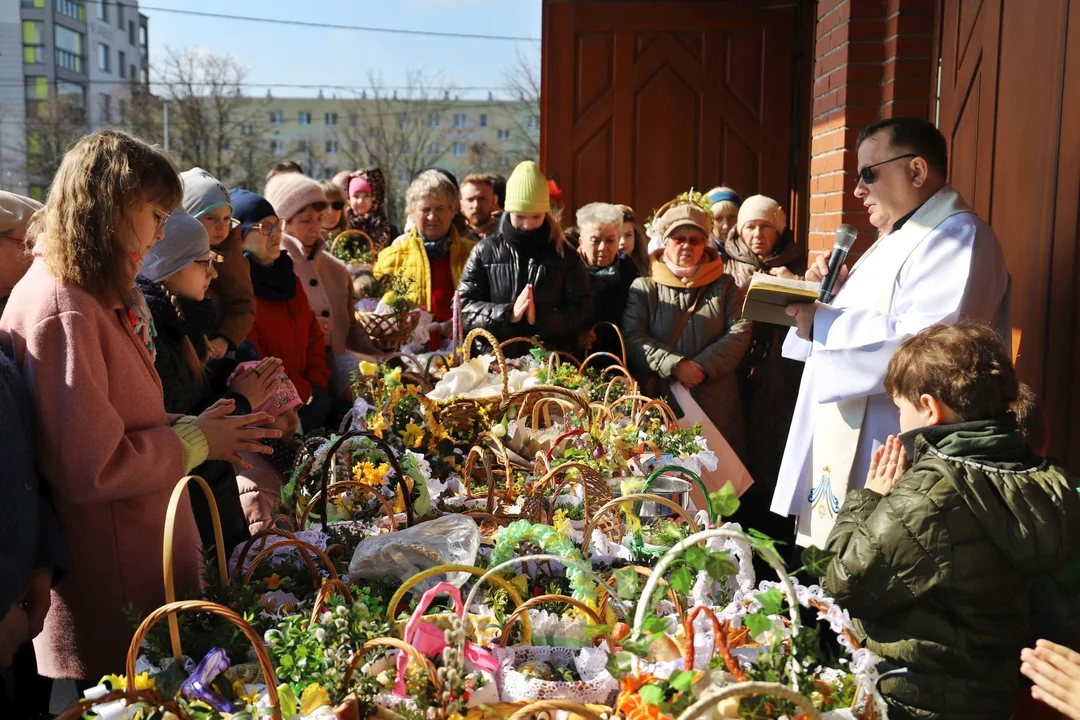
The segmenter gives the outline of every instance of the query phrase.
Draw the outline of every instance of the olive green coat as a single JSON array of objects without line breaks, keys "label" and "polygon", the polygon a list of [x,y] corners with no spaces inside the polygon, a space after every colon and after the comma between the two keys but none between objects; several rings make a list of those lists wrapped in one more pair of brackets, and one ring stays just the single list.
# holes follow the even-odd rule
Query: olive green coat
[{"label": "olive green coat", "polygon": [[879,685],[890,706],[890,719],[1004,720],[1013,716],[1020,652],[1026,638],[1029,586],[1036,575],[1056,570],[1070,561],[1080,546],[1080,497],[1065,470],[1033,454],[1008,420],[928,428],[903,437],[913,466],[885,496],[864,489],[850,492],[826,545],[834,553],[823,586],[857,621],[867,646],[890,665],[907,671],[884,678]]},{"label": "olive green coat", "polygon": [[664,380],[670,380],[675,367],[682,359],[693,360],[701,366],[706,376],[706,380],[692,390],[691,394],[735,451],[741,455],[744,448],[744,434],[740,398],[735,372],[750,343],[751,322],[741,320],[741,295],[730,275],[721,274],[707,284],[693,315],[673,345],[666,342],[691,303],[696,287],[670,287],[651,277],[636,279],[631,286],[622,325],[632,372],[641,382],[649,372],[655,372]]}]

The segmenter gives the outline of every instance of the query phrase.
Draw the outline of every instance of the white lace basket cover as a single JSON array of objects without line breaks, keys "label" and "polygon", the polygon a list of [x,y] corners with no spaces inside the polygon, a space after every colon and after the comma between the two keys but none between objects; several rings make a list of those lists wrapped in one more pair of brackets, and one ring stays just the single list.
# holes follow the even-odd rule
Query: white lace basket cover
[{"label": "white lace basket cover", "polygon": [[[501,702],[512,702],[559,699],[569,700],[583,704],[610,704],[620,688],[618,680],[610,675],[605,668],[609,655],[606,648],[574,648],[539,646],[519,646],[493,649],[500,666],[496,676]],[[527,677],[515,668],[531,662],[542,662],[561,667],[575,667],[582,680],[577,682],[551,681]]]}]

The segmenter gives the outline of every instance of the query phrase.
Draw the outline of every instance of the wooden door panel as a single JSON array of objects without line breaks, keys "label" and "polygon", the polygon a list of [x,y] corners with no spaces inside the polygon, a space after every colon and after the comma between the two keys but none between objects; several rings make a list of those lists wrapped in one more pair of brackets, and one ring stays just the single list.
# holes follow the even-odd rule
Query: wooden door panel
[{"label": "wooden door panel", "polygon": [[542,167],[560,178],[568,211],[597,199],[633,205],[643,219],[671,197],[692,187],[703,190],[724,182],[746,196],[764,192],[789,205],[792,189],[791,106],[796,9],[765,2],[719,3],[637,1],[617,3],[544,1]]}]

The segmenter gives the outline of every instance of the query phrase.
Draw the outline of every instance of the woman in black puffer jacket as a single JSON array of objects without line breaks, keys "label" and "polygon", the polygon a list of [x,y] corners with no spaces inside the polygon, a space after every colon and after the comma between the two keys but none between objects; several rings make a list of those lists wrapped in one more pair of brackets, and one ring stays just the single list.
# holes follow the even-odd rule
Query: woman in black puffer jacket
[{"label": "woman in black puffer jacket", "polygon": [[[180,208],[172,213],[165,225],[165,235],[144,258],[144,264],[136,281],[152,314],[157,335],[154,339],[154,364],[161,380],[166,412],[195,416],[222,398],[235,401],[234,415],[249,414],[266,400],[280,367],[280,359],[266,359],[254,370],[239,374],[229,386],[224,382],[235,363],[214,363],[214,372],[208,372],[206,361],[210,358],[208,335],[217,325],[216,305],[206,294],[210,283],[216,276],[215,255],[210,248],[208,236],[202,224]],[[213,492],[221,521],[226,554],[250,536],[242,509],[233,465],[226,461],[208,460],[196,467],[190,474],[204,478]],[[204,549],[214,546],[213,526],[208,505],[202,492],[192,487],[190,493],[192,507]]]},{"label": "woman in black puffer jacket", "polygon": [[[547,349],[574,352],[579,337],[594,323],[594,306],[587,270],[579,256],[566,242],[561,229],[551,217],[547,182],[535,163],[527,161],[517,167],[508,182],[504,216],[498,233],[483,240],[476,246],[465,266],[458,289],[461,298],[463,322],[466,330],[483,327],[501,341],[516,337],[538,337]],[[509,354],[520,354],[528,348],[523,344],[508,347]]]}]

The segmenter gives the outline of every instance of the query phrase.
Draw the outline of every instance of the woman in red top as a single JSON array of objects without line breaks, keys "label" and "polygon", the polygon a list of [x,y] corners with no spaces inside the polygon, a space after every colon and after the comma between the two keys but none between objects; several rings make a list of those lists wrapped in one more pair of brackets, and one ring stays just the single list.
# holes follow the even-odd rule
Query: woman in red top
[{"label": "woman in red top", "polygon": [[329,408],[328,391],[331,372],[327,364],[324,337],[319,322],[309,306],[306,294],[293,270],[293,263],[288,254],[280,248],[282,224],[269,202],[263,197],[244,190],[236,189],[230,191],[233,202],[233,215],[241,221],[244,255],[248,258],[256,300],[256,318],[247,339],[259,357],[277,357],[283,361],[283,369],[296,387],[301,400],[305,405],[300,411],[301,424],[310,431],[323,425]]}]

